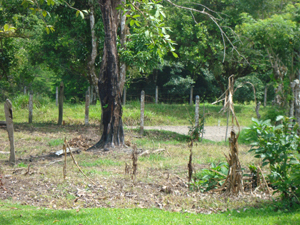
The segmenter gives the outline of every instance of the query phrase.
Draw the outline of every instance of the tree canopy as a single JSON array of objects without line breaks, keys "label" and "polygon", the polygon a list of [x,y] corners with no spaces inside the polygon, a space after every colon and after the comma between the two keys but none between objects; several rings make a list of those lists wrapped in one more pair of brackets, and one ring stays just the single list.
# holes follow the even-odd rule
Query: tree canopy
[{"label": "tree canopy", "polygon": [[[168,1],[128,1],[115,7],[126,14],[126,28],[127,40],[125,45],[121,45],[121,32],[117,29],[117,44],[119,61],[127,65],[126,84],[131,92],[138,93],[147,85],[152,87],[157,86],[171,94],[188,94],[189,85],[193,85],[203,99],[212,101],[226,89],[227,80],[233,73],[238,78],[236,85],[249,81],[256,86],[258,95],[261,99],[266,84],[277,88],[282,84],[284,88],[292,80],[298,77],[299,65],[299,1],[289,1],[269,0],[259,1],[233,0],[211,1],[206,0],[186,1],[170,1],[182,7],[194,9],[193,11],[175,7]],[[21,92],[24,86],[28,86],[49,96],[53,96],[55,87],[62,79],[66,82],[66,98],[76,102],[84,99],[84,94],[88,86],[93,83],[90,65],[95,65],[95,75],[99,74],[105,35],[99,3],[93,0],[77,1],[48,1],[13,0],[9,1],[0,1],[0,82],[2,89],[0,94],[2,99],[14,93]],[[248,87],[239,88],[238,101],[253,101],[253,95],[242,94]],[[225,45],[219,27],[206,15],[195,11],[207,12],[214,17],[230,41],[224,39]],[[94,30],[97,56],[92,61],[92,32]],[[91,28],[89,19],[93,8],[95,27]],[[288,95],[289,91],[286,87],[280,94]],[[226,54],[224,59],[224,49]]]}]

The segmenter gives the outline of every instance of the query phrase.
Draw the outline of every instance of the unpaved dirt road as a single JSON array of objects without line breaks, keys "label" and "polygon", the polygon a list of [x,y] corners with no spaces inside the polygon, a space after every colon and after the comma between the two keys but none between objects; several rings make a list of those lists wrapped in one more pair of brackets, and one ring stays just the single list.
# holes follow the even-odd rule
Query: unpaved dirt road
[{"label": "unpaved dirt road", "polygon": [[[206,139],[214,141],[224,141],[225,139],[226,130],[226,126],[205,126],[204,129],[204,133],[203,138]],[[189,126],[145,126],[144,129],[147,130],[163,130],[175,132],[181,134],[188,135],[189,130]],[[231,129],[231,127],[229,127],[228,130],[227,138],[230,133]],[[134,128],[132,127],[127,127],[130,128]]]}]

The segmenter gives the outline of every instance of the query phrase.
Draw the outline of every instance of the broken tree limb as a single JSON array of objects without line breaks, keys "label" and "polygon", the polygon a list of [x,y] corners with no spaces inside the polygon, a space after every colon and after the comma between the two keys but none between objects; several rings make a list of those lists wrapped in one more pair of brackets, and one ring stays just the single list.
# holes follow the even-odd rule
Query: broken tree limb
[{"label": "broken tree limb", "polygon": [[65,156],[64,159],[63,173],[64,181],[66,179],[67,173],[67,163],[66,158],[67,160],[67,153],[66,146],[67,145],[63,144],[64,156]]},{"label": "broken tree limb", "polygon": [[43,166],[46,167],[53,164],[64,161],[61,159],[59,160],[53,161]]},{"label": "broken tree limb", "polygon": [[4,104],[4,107],[6,120],[7,130],[10,143],[10,155],[9,162],[13,164],[15,164],[16,160],[15,159],[15,153],[14,140],[14,136],[13,119],[12,104],[10,100],[8,98]]},{"label": "broken tree limb", "polygon": [[78,164],[74,157],[74,154],[73,156],[71,149],[70,151],[70,147],[67,141],[66,140],[65,138],[65,142],[64,140],[66,146],[68,147],[70,154],[74,163],[82,174],[83,174],[83,176],[89,180],[89,181],[95,185],[96,185],[96,183],[88,177],[87,177]]},{"label": "broken tree limb", "polygon": [[260,172],[262,176],[262,179],[268,191],[268,193],[271,197],[271,192],[266,181],[262,171],[260,167],[258,165],[257,168]]}]

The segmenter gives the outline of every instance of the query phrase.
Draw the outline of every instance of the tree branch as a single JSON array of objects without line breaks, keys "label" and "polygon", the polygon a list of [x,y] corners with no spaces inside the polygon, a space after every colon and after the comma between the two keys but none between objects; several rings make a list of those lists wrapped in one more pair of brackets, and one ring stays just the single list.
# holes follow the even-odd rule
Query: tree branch
[{"label": "tree branch", "polygon": [[178,5],[174,3],[170,0],[166,0],[167,2],[176,7],[179,8],[191,11],[197,12],[203,14],[207,16],[215,23],[219,30],[221,34],[224,48],[223,61],[224,64],[226,53],[226,48],[225,37],[230,44],[235,52],[237,52],[237,54],[243,58],[249,63],[245,57],[239,53],[239,52],[223,30],[221,26],[218,24],[217,19],[212,15],[206,12],[205,13],[205,8],[201,11],[196,9],[183,6]]}]

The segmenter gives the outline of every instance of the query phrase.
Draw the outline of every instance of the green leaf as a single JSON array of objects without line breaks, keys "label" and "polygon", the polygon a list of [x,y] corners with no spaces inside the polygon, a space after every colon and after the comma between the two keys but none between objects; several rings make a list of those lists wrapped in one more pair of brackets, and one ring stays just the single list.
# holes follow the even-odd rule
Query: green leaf
[{"label": "green leaf", "polygon": [[79,11],[80,15],[82,18],[83,19],[84,19],[84,15],[82,11]]},{"label": "green leaf", "polygon": [[135,23],[138,28],[140,25],[139,21],[135,20]]},{"label": "green leaf", "polygon": [[135,20],[130,20],[130,26],[133,26],[135,24]]},{"label": "green leaf", "polygon": [[47,16],[47,12],[44,10],[43,9],[42,14],[45,18]]},{"label": "green leaf", "polygon": [[132,18],[136,18],[141,16],[137,14],[137,15],[132,16]]},{"label": "green leaf", "polygon": [[281,115],[280,115],[276,117],[276,122],[281,120],[285,117]]},{"label": "green leaf", "polygon": [[5,24],[3,28],[4,28],[4,32],[7,32],[9,29],[9,25],[7,24]]},{"label": "green leaf", "polygon": [[173,56],[176,58],[178,58],[178,55],[174,52],[172,51]]}]

